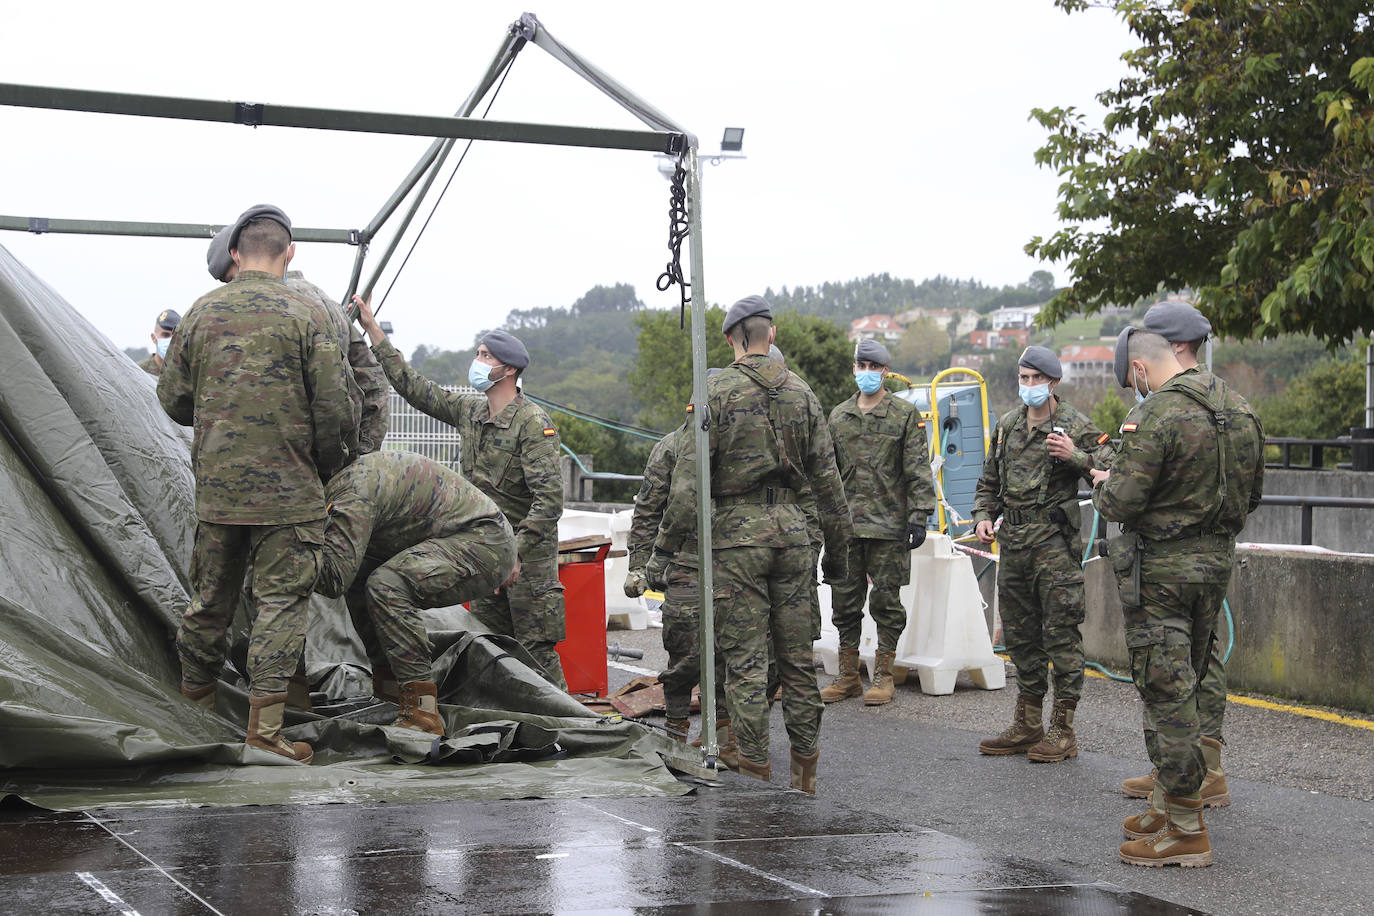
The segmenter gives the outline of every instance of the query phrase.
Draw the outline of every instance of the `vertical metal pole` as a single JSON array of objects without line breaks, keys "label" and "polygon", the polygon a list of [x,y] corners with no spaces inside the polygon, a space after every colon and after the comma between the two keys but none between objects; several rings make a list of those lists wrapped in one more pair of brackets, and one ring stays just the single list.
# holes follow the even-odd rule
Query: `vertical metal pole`
[{"label": "vertical metal pole", "polygon": [[700,638],[700,675],[702,747],[709,761],[714,761],[719,753],[716,729],[716,706],[712,542],[711,487],[708,424],[716,421],[709,414],[706,395],[707,345],[705,322],[706,300],[704,283],[701,202],[701,174],[696,143],[693,137],[687,153],[687,184],[691,282],[693,381],[693,408],[698,504],[698,543],[700,548],[699,585],[701,593]]},{"label": "vertical metal pole", "polygon": [[1365,428],[1374,428],[1374,337],[1366,349],[1366,391]]},{"label": "vertical metal pole", "polygon": [[1313,533],[1313,504],[1304,502],[1301,506],[1300,513],[1300,545],[1311,545]]}]

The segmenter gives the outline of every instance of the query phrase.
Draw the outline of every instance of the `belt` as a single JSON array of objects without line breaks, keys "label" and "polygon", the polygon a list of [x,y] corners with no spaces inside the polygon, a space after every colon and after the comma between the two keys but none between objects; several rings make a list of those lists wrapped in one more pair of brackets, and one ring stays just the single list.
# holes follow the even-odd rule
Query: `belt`
[{"label": "belt", "polygon": [[765,487],[753,493],[717,496],[713,500],[714,507],[721,508],[737,505],[760,505],[793,504],[799,501],[796,491],[783,487]]},{"label": "belt", "polygon": [[1164,556],[1188,554],[1203,552],[1230,552],[1234,547],[1234,537],[1222,534],[1203,534],[1158,540],[1142,537],[1143,542],[1142,549],[1145,554],[1151,556]]},{"label": "belt", "polygon": [[1002,514],[1006,522],[1015,525],[1023,525],[1035,522],[1052,522],[1058,524],[1065,519],[1063,511],[1060,507],[1056,506],[1051,508],[1033,507],[1004,507]]}]

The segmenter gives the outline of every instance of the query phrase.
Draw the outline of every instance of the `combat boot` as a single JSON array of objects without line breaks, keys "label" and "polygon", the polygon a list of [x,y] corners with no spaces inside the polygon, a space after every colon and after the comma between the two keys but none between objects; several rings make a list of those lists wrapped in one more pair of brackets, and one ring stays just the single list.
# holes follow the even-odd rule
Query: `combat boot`
[{"label": "combat boot", "polygon": [[372,674],[372,694],[375,698],[384,702],[390,702],[399,705],[400,701],[400,685],[388,662],[384,661],[371,660]]},{"label": "combat boot", "polygon": [[180,693],[203,708],[213,711],[215,707],[217,687],[215,683],[196,688],[190,688],[183,682],[180,686]]},{"label": "combat boot", "polygon": [[291,676],[287,684],[287,708],[296,711],[313,712],[313,707],[311,699],[310,684],[306,675],[297,673]]},{"label": "combat boot", "polygon": [[1126,839],[1144,839],[1167,826],[1167,816],[1165,812],[1164,794],[1162,787],[1155,782],[1150,797],[1149,808],[1144,814],[1127,817],[1123,823],[1123,832]]},{"label": "combat boot", "polygon": [[1123,780],[1121,787],[1124,794],[1133,798],[1150,798],[1155,784],[1155,778],[1159,771],[1154,768],[1149,775],[1130,778]]},{"label": "combat boot", "polygon": [[831,685],[821,690],[821,698],[826,704],[862,695],[864,690],[860,679],[858,649],[840,648],[839,653],[839,675]]},{"label": "combat boot", "polygon": [[1044,738],[1042,723],[1042,706],[1043,698],[1025,694],[1018,694],[1013,724],[997,736],[980,742],[979,749],[981,753],[991,755],[1008,755],[1027,752]]},{"label": "combat boot", "polygon": [[1119,849],[1119,859],[1128,864],[1155,867],[1170,865],[1179,865],[1185,867],[1205,867],[1213,864],[1213,855],[1202,815],[1203,806],[1200,798],[1177,798],[1165,795],[1163,799],[1166,818],[1165,826],[1148,837],[1124,842]]},{"label": "combat boot", "polygon": [[736,771],[742,775],[752,777],[767,782],[771,781],[771,762],[756,763],[741,755],[738,759],[738,765]]},{"label": "combat boot", "polygon": [[308,743],[289,741],[280,734],[286,705],[286,693],[261,696],[249,696],[249,720],[245,744],[306,764],[312,763],[313,750]]},{"label": "combat boot", "polygon": [[685,744],[690,727],[690,719],[685,717],[680,719],[672,718],[665,719],[665,727],[669,735],[672,739]]},{"label": "combat boot", "polygon": [[1214,807],[1229,806],[1231,802],[1229,792],[1221,762],[1222,744],[1216,739],[1203,736],[1201,740],[1201,747],[1206,767],[1206,773],[1200,790],[1200,794],[1204,807]]},{"label": "combat boot", "polygon": [[811,795],[816,795],[816,781],[819,753],[818,749],[809,755],[801,755],[794,747],[790,752],[791,761],[790,768],[790,788],[798,790]]},{"label": "combat boot", "polygon": [[1060,700],[1057,696],[1054,702],[1050,727],[1042,740],[1028,750],[1028,759],[1034,762],[1058,762],[1078,755],[1076,736],[1072,728],[1076,710],[1077,700]]},{"label": "combat boot", "polygon": [[408,728],[439,736],[444,735],[444,723],[437,711],[437,685],[431,682],[410,681],[400,686],[399,717],[390,724],[394,727]]},{"label": "combat boot", "polygon": [[895,688],[891,670],[895,657],[895,652],[878,650],[876,654],[871,686],[863,695],[864,705],[869,706],[885,705],[890,702],[893,698]]}]

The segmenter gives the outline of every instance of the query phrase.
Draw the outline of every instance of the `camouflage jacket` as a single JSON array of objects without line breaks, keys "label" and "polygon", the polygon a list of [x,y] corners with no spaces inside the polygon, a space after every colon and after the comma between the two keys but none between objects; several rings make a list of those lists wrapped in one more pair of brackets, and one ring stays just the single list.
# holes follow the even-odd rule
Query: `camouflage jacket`
[{"label": "camouflage jacket", "polygon": [[348,320],[342,307],[316,285],[305,279],[300,271],[289,271],[285,277],[288,287],[323,307],[340,337],[340,345],[351,369],[353,385],[350,390],[361,412],[358,436],[358,454],[365,454],[379,450],[389,428],[389,399],[390,389],[384,372],[360,332]]},{"label": "camouflage jacket", "polygon": [[916,406],[889,393],[867,414],[859,408],[857,394],[833,409],[828,420],[835,443],[837,463],[843,479],[856,537],[893,540],[905,538],[909,524],[924,527],[934,509],[935,497],[925,425]]},{"label": "camouflage jacket", "polygon": [[332,595],[340,593],[349,586],[366,560],[378,564],[424,541],[461,533],[482,520],[498,521],[508,533],[510,529],[495,503],[459,474],[439,463],[412,452],[390,450],[365,454],[331,479],[325,489],[329,512],[324,535],[328,574],[334,578]]},{"label": "camouflage jacket", "polygon": [[[986,458],[975,492],[974,523],[1004,517],[997,538],[1002,547],[1016,549],[1034,546],[1060,533],[1076,542],[1080,519],[1077,498],[1080,478],[1091,482],[1089,468],[1106,469],[1112,460],[1109,436],[1097,429],[1090,419],[1056,396],[1050,417],[1031,425],[1025,404],[1006,413],[999,420],[992,442],[992,454]],[[1056,426],[1062,428],[1076,445],[1072,458],[1056,463],[1049,454],[1046,439]]]},{"label": "camouflage jacket", "polygon": [[158,377],[161,371],[161,367],[158,362],[156,353],[152,353],[147,357],[137,363],[138,367],[154,377]]},{"label": "camouflage jacket", "polygon": [[409,366],[388,339],[373,348],[394,389],[417,409],[457,428],[461,436],[461,467],[464,476],[493,498],[517,533],[521,560],[535,556],[539,546],[556,550],[558,521],[564,508],[558,434],[543,409],[519,395],[494,417],[490,417],[486,396],[451,392],[425,378]]},{"label": "camouflage jacket", "polygon": [[[846,557],[853,526],[834,456],[834,447],[820,404],[809,388],[778,363],[761,354],[747,354],[713,378],[708,387],[710,462],[713,500],[712,547],[721,548],[740,546],[790,547],[812,544],[802,503],[808,482],[814,494],[827,553]],[[684,441],[673,476],[670,495],[655,550],[677,554],[696,530],[697,502],[695,436]]]},{"label": "camouflage jacket", "polygon": [[1150,541],[1185,539],[1199,536],[1235,540],[1247,517],[1259,505],[1263,480],[1263,430],[1246,401],[1208,371],[1193,368],[1176,375],[1131,410],[1121,429],[1121,440],[1107,480],[1095,490],[1094,501],[1103,517]]},{"label": "camouflage jacket", "polygon": [[173,421],[193,427],[192,462],[196,483],[196,507],[199,520],[218,524],[279,525],[322,519],[325,514],[323,482],[352,460],[358,419],[349,391],[349,374],[336,338],[321,309],[288,289],[280,278],[260,271],[242,271],[234,281],[212,291],[191,306],[172,339],[158,384],[158,398]]},{"label": "camouflage jacket", "polygon": [[[645,567],[650,557],[670,495],[673,476],[683,440],[693,435],[692,427],[685,425],[664,436],[652,449],[644,470],[644,480],[635,501],[628,543],[629,567],[633,569]],[[693,532],[684,541],[674,560],[681,565],[696,568],[700,563],[696,536]]]}]

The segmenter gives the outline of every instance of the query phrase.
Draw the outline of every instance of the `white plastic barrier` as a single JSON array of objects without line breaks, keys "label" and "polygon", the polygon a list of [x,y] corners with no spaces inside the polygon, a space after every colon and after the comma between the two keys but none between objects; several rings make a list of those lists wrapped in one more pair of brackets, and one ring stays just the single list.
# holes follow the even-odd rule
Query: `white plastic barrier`
[{"label": "white plastic barrier", "polygon": [[[601,513],[582,510],[566,509],[558,522],[559,541],[594,535],[611,537],[611,551],[626,551],[632,517],[632,509],[613,513]],[[623,626],[630,629],[646,629],[649,624],[649,608],[644,598],[626,598],[623,587],[628,570],[628,557],[620,556],[605,560],[605,597],[607,620],[614,618]]]},{"label": "white plastic barrier", "polygon": [[[1006,683],[1004,662],[993,653],[976,576],[969,558],[952,548],[949,536],[930,533],[922,546],[912,553],[911,580],[899,593],[907,614],[907,624],[897,643],[893,677],[900,684],[912,668],[917,672],[923,693],[937,695],[952,694],[958,672],[969,671],[974,684],[983,689],[1002,689]],[[830,588],[824,584],[819,587],[823,635],[815,644],[815,652],[828,674],[838,675],[838,633],[831,621]],[[859,649],[860,659],[872,673],[877,646],[876,629],[865,608]]]}]

